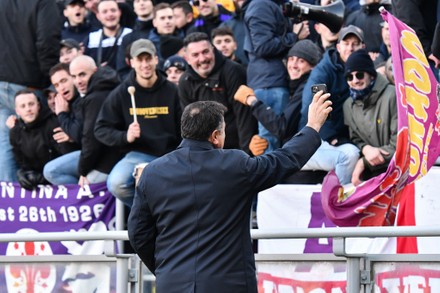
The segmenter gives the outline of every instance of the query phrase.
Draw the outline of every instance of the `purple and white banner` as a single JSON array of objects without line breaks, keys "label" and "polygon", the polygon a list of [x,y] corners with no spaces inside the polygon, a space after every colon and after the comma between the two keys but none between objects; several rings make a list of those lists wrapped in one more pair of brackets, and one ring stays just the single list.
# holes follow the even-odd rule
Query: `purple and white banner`
[{"label": "purple and white banner", "polygon": [[[29,233],[75,231],[100,231],[115,230],[115,199],[108,191],[105,184],[93,184],[82,189],[77,185],[54,186],[50,185],[41,185],[38,189],[31,191],[23,189],[16,183],[0,182],[0,233]],[[0,255],[74,254],[91,254],[96,247],[79,247],[71,242],[49,242],[47,246],[33,247],[27,243],[12,243],[0,243]],[[99,254],[103,251],[96,251],[92,254]]]},{"label": "purple and white banner", "polygon": [[[102,232],[115,229],[115,199],[107,190],[105,183],[87,186],[83,189],[76,185],[56,186],[44,185],[33,191],[22,189],[17,183],[0,182],[0,233],[24,233],[28,234],[41,232],[86,231]],[[113,292],[115,285],[114,264],[86,262],[76,263],[13,263],[0,264],[0,292]],[[83,255],[99,255],[104,253],[104,241],[16,242],[12,241],[8,243],[0,243],[0,255],[12,257],[29,256],[47,256],[60,254]]]}]

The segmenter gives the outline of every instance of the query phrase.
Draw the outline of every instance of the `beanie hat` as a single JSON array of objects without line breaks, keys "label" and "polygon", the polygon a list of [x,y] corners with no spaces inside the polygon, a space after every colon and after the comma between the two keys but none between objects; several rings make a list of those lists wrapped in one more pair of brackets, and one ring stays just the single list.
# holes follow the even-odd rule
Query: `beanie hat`
[{"label": "beanie hat", "polygon": [[375,69],[374,64],[368,53],[363,49],[361,49],[352,53],[348,58],[345,64],[345,75],[347,75],[355,71],[362,72],[366,72],[370,74],[375,77],[377,76],[377,73]]},{"label": "beanie hat", "polygon": [[314,43],[310,40],[306,39],[296,42],[295,45],[289,50],[288,54],[288,58],[293,56],[301,58],[307,61],[310,65],[315,66],[320,60],[322,56],[321,51],[321,49]]},{"label": "beanie hat", "polygon": [[176,55],[174,55],[170,57],[164,62],[163,69],[165,71],[171,67],[175,67],[183,71],[185,71],[187,67],[187,63],[183,57]]},{"label": "beanie hat", "polygon": [[169,57],[176,54],[182,47],[183,49],[183,42],[180,38],[173,36],[162,36],[160,39],[160,49],[161,55],[163,59],[167,59]]}]

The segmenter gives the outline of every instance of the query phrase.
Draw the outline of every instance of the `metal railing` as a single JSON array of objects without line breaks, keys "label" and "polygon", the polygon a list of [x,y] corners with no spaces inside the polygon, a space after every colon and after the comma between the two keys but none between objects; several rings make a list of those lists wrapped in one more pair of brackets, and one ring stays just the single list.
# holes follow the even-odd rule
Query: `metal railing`
[{"label": "metal railing", "polygon": [[[350,254],[346,252],[346,239],[351,238],[403,237],[406,236],[429,237],[436,237],[440,236],[440,227],[434,226],[428,226],[414,227],[407,226],[403,227],[372,227],[330,228],[303,228],[275,230],[265,230],[255,229],[251,230],[251,237],[254,239],[275,239],[320,238],[333,238],[333,251],[334,255],[340,258],[345,258],[347,262],[347,292],[359,292],[361,282],[360,265],[361,259],[367,254]],[[128,241],[128,235],[127,231],[107,231],[105,232],[52,232],[33,234],[0,233],[0,242],[57,241],[82,241],[101,240],[108,241],[107,249],[104,256],[97,256],[96,261],[105,261],[105,257],[112,261],[116,261],[117,271],[117,275],[116,286],[117,292],[129,293],[128,286],[129,283],[139,283],[142,278],[142,271],[140,267],[140,263],[130,264],[131,259],[135,255],[129,254],[117,254],[115,248],[115,241]],[[21,262],[20,257],[0,256],[0,263]],[[440,254],[435,257],[425,255],[425,259],[436,260],[440,260]],[[26,258],[36,263],[40,257],[35,256]],[[77,256],[82,260],[94,260],[89,256]],[[398,261],[402,258],[387,258]],[[66,259],[70,259],[75,256],[68,255]],[[289,260],[294,260],[296,257],[289,257]],[[257,253],[256,260],[261,259]],[[422,255],[419,259],[423,259]]]},{"label": "metal railing", "polygon": [[[347,265],[347,292],[352,293],[356,293],[360,292],[361,284],[370,286],[370,276],[361,273],[361,260],[365,260],[370,266],[369,261],[404,261],[408,260],[415,261],[440,261],[440,247],[439,254],[433,255],[411,255],[407,254],[403,255],[393,255],[358,253],[347,253],[346,248],[346,240],[350,238],[367,238],[390,237],[436,237],[440,236],[440,227],[436,226],[400,226],[398,227],[347,227],[325,228],[303,228],[272,230],[251,230],[251,237],[254,239],[288,239],[321,238],[333,238],[333,254],[338,257],[345,257]],[[298,256],[289,255],[290,260],[306,259],[317,259],[315,254],[310,258],[306,255]],[[275,255],[263,257],[257,254],[256,261],[262,260],[266,261]],[[280,261],[280,256],[274,258]]]}]

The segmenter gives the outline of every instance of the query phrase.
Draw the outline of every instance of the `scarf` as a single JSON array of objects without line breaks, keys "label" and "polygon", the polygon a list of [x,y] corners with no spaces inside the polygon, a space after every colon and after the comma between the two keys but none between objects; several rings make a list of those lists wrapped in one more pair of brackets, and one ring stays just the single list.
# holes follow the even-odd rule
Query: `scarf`
[{"label": "scarf", "polygon": [[369,94],[374,86],[376,80],[372,80],[370,84],[365,88],[361,90],[358,90],[350,88],[350,95],[353,100],[353,101],[360,100],[361,100]]}]

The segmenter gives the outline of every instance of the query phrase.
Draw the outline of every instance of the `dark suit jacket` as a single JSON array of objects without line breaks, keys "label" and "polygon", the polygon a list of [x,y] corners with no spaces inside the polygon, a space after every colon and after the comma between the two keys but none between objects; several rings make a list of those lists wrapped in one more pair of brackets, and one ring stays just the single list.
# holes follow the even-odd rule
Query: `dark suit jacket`
[{"label": "dark suit jacket", "polygon": [[245,152],[238,150],[215,149],[210,142],[184,139],[178,149],[152,162],[144,169],[139,182],[128,222],[129,237],[133,247],[145,264],[156,276],[157,293],[203,292],[218,293],[233,292],[257,292],[255,264],[251,243],[249,222],[252,199],[256,193],[275,185],[288,176],[299,170],[308,160],[320,145],[321,141],[318,133],[310,128],[306,127],[282,147],[269,154],[257,157],[250,157]]}]

